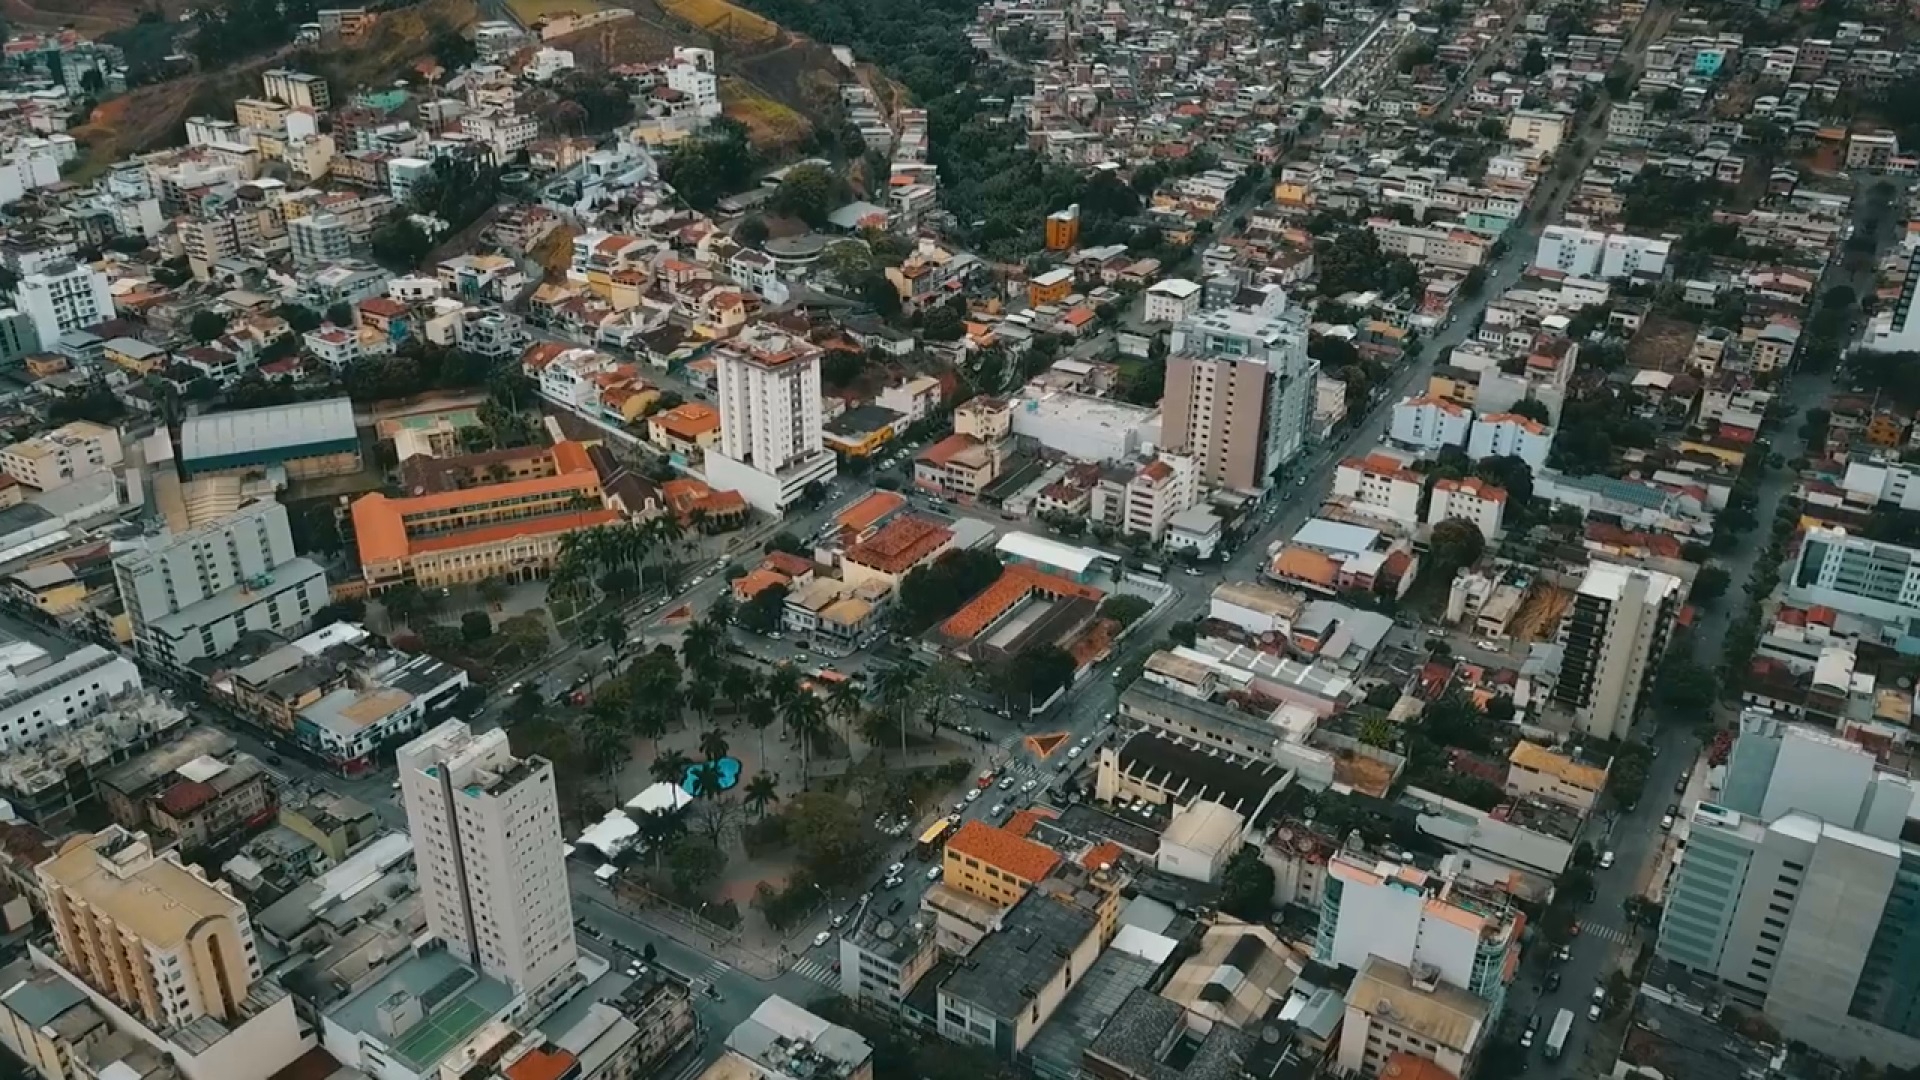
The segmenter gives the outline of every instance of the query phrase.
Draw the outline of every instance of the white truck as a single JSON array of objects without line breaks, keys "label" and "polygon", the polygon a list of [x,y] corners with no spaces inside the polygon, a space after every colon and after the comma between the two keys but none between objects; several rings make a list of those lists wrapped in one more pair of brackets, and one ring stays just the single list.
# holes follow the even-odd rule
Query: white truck
[{"label": "white truck", "polygon": [[1561,1055],[1575,1018],[1571,1010],[1563,1008],[1557,1014],[1548,1035],[1545,1046],[1546,1056],[1550,1059],[1556,1059]]}]

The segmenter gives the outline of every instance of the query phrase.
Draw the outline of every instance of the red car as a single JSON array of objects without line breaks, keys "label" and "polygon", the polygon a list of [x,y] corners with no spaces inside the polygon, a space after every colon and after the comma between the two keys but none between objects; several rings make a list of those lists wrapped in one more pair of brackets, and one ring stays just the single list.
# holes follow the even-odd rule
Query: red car
[{"label": "red car", "polygon": [[990,770],[982,773],[977,782],[976,787],[983,790],[991,786],[993,782],[994,776],[993,772]]}]

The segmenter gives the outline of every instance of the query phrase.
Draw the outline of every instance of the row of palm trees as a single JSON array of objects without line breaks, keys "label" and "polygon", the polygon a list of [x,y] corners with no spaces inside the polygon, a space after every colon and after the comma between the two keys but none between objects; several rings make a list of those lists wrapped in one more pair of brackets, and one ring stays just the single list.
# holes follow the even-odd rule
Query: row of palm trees
[{"label": "row of palm trees", "polygon": [[667,512],[644,521],[622,521],[571,532],[562,537],[561,549],[549,579],[549,591],[578,600],[586,598],[595,582],[604,584],[610,575],[620,572],[631,573],[637,581],[641,572],[650,565],[667,571],[675,564],[677,551],[691,541],[688,532],[675,515]]}]

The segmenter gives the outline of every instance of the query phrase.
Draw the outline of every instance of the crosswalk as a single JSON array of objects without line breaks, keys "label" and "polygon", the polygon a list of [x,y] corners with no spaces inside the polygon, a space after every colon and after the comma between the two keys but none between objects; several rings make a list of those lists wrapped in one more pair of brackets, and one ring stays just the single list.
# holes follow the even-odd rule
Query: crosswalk
[{"label": "crosswalk", "polygon": [[838,975],[834,973],[827,963],[808,957],[802,957],[793,964],[791,972],[830,987],[837,987],[840,981]]},{"label": "crosswalk", "polygon": [[1582,934],[1618,944],[1625,944],[1629,939],[1628,935],[1623,931],[1607,925],[1582,920],[1579,925]]},{"label": "crosswalk", "polygon": [[723,977],[732,971],[731,966],[722,961],[713,960],[703,972],[699,978],[710,984],[715,984]]}]

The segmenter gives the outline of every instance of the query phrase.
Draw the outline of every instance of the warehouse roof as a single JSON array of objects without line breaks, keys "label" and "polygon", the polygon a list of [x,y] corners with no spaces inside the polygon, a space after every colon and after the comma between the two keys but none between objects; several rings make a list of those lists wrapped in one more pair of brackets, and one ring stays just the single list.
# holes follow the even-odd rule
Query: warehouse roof
[{"label": "warehouse roof", "polygon": [[189,460],[260,452],[264,450],[357,439],[351,400],[343,397],[326,400],[190,417],[183,423],[180,437],[182,458]]}]

